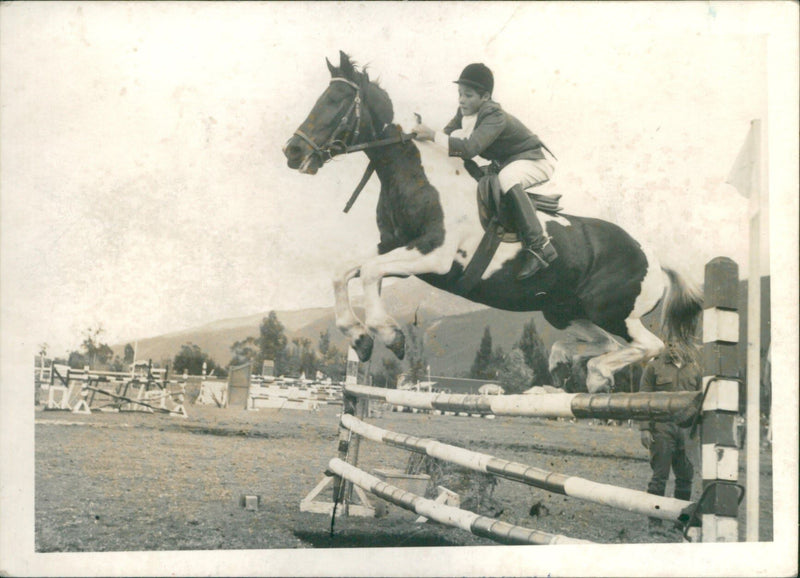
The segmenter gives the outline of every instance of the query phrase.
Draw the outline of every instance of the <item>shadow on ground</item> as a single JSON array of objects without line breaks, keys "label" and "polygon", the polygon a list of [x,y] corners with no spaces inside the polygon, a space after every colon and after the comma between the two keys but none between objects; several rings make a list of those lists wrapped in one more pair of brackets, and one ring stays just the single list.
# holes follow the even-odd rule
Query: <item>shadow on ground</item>
[{"label": "shadow on ground", "polygon": [[315,548],[356,548],[371,547],[375,548],[386,547],[417,547],[458,546],[462,544],[448,540],[440,536],[424,533],[400,536],[395,533],[364,532],[362,531],[345,530],[334,532],[333,538],[328,531],[295,531],[294,535],[299,539],[311,545]]}]

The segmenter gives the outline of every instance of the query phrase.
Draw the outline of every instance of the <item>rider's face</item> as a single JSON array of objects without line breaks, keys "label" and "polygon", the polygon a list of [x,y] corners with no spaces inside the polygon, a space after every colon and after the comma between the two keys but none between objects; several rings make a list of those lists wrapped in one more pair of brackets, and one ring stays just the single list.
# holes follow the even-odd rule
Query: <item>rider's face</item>
[{"label": "rider's face", "polygon": [[479,92],[473,88],[465,85],[458,85],[459,101],[459,105],[462,115],[467,116],[476,114],[483,103],[489,100],[489,94],[487,93],[479,94]]}]

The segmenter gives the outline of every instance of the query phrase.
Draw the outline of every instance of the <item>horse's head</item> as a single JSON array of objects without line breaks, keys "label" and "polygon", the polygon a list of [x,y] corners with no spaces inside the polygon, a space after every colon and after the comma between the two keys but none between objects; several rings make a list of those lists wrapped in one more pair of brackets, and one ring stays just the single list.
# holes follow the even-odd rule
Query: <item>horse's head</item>
[{"label": "horse's head", "polygon": [[347,147],[377,138],[384,126],[392,120],[393,115],[392,104],[385,91],[370,81],[366,72],[356,70],[348,55],[340,51],[340,64],[336,68],[326,59],[331,78],[330,84],[317,101],[305,120],[286,144],[283,150],[289,167],[308,174],[315,174],[320,167],[334,156],[347,152]]}]

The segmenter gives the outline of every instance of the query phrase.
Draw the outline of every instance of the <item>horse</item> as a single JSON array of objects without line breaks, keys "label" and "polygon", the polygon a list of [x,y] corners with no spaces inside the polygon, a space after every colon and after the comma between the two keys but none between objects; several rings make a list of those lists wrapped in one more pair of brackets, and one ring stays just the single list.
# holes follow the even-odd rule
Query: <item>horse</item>
[{"label": "horse", "polygon": [[[488,306],[510,311],[541,311],[548,323],[567,335],[552,346],[548,364],[557,386],[577,361],[586,360],[586,388],[590,393],[611,392],[615,371],[658,355],[665,343],[645,327],[641,318],[662,303],[661,333],[678,343],[691,344],[702,305],[700,290],[675,271],[661,266],[655,254],[615,224],[600,219],[563,214],[538,214],[559,256],[549,267],[519,282],[514,274],[521,258],[520,242],[503,242],[476,283],[466,289],[460,281],[483,236],[475,183],[459,159],[452,158],[435,143],[414,140],[393,122],[393,105],[389,95],[342,51],[338,67],[325,58],[331,79],[307,116],[282,149],[289,168],[311,176],[336,155],[362,151],[370,161],[357,193],[374,170],[381,182],[376,214],[380,238],[376,252],[342,265],[333,278],[336,324],[363,362],[370,358],[375,336],[401,360],[405,352],[405,338],[397,322],[387,313],[379,295],[383,278],[415,276],[435,287]],[[349,281],[360,276],[364,295],[364,322],[353,313],[348,292]]]}]

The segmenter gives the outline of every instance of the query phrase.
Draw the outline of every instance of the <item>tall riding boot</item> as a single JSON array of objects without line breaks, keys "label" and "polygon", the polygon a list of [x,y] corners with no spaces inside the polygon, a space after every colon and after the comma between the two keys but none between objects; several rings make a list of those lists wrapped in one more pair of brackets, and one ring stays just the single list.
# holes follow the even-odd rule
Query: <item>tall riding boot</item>
[{"label": "tall riding boot", "polygon": [[523,246],[523,261],[517,276],[517,280],[522,280],[532,276],[541,270],[546,268],[556,259],[558,255],[538,220],[534,206],[530,198],[520,185],[515,185],[506,194],[513,204],[515,220],[517,231]]}]

